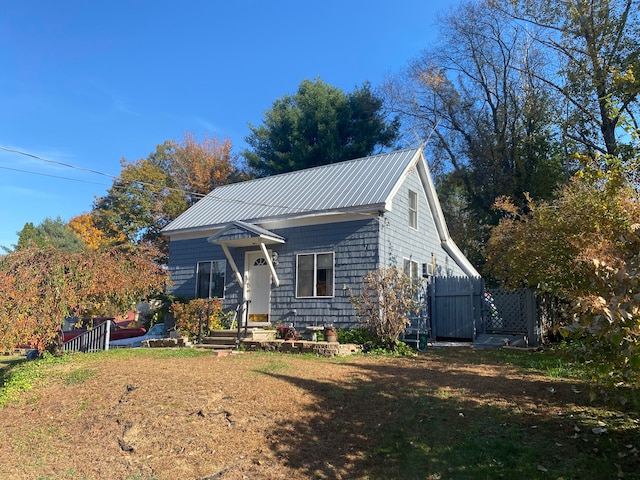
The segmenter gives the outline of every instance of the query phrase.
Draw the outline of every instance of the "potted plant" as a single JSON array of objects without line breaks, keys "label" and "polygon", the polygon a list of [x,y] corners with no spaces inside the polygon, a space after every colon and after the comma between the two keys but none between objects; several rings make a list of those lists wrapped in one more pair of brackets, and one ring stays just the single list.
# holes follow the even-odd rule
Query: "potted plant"
[{"label": "potted plant", "polygon": [[324,331],[324,336],[326,341],[329,342],[336,342],[338,341],[337,336],[337,329],[335,326],[331,325],[326,325]]},{"label": "potted plant", "polygon": [[297,334],[295,328],[292,326],[281,325],[276,328],[277,332],[276,337],[281,339],[288,340],[295,340]]}]

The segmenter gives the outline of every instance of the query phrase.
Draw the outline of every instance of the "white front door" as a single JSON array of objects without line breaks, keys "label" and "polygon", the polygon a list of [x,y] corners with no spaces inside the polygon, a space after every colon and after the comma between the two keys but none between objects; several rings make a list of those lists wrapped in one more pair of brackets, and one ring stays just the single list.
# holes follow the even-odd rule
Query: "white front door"
[{"label": "white front door", "polygon": [[271,280],[271,273],[267,262],[262,251],[255,251],[253,252],[247,252],[245,256],[245,277],[244,281],[245,285],[244,293],[245,299],[250,301],[248,305],[248,323],[262,323],[269,322],[270,306]]}]

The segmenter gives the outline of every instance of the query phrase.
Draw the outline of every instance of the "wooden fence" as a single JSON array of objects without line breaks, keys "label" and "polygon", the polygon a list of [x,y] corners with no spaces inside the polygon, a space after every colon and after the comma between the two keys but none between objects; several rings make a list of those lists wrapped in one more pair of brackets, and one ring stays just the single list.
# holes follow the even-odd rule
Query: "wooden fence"
[{"label": "wooden fence", "polygon": [[541,329],[534,290],[520,289],[512,291],[501,289],[486,289],[482,278],[454,277],[432,277],[428,285],[427,305],[429,333],[432,339],[443,339],[473,341],[481,334],[498,334],[521,335],[526,338],[528,344],[537,345],[541,340]]}]

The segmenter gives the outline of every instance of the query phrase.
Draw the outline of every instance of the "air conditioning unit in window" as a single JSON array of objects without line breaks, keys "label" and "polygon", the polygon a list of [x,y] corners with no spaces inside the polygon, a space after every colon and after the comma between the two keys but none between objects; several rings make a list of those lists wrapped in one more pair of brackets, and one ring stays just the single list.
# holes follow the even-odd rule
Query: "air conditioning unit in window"
[{"label": "air conditioning unit in window", "polygon": [[433,273],[434,267],[432,263],[423,263],[422,266],[422,274],[423,278],[430,277],[428,276],[433,276]]}]

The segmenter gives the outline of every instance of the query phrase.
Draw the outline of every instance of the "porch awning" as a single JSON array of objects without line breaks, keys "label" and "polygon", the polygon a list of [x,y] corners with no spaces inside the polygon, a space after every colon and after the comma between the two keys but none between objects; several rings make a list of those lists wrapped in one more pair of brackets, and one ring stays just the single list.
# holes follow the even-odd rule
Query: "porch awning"
[{"label": "porch awning", "polygon": [[264,254],[272,275],[275,285],[279,287],[279,279],[275,270],[272,259],[267,250],[266,245],[281,244],[285,244],[285,239],[279,235],[257,226],[240,221],[234,221],[225,226],[221,231],[207,239],[208,243],[217,244],[221,246],[230,265],[241,287],[243,287],[243,279],[229,251],[229,247],[237,248],[242,247],[259,246]]}]

